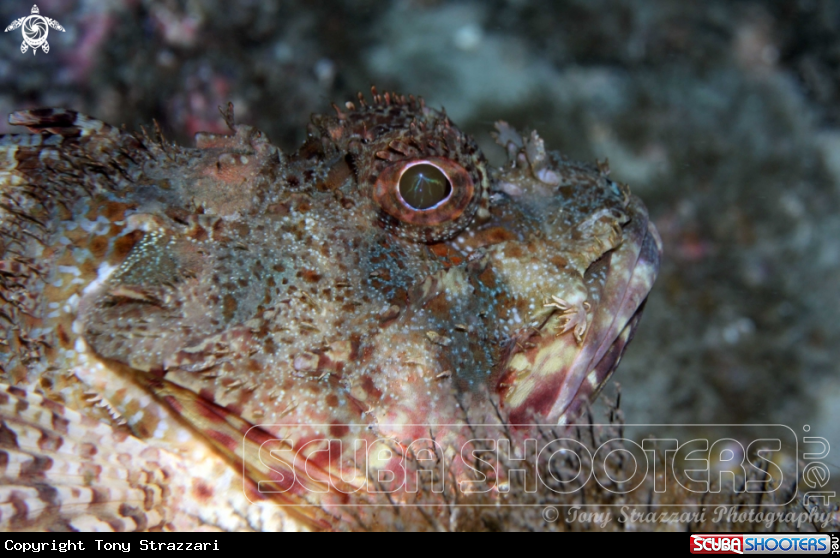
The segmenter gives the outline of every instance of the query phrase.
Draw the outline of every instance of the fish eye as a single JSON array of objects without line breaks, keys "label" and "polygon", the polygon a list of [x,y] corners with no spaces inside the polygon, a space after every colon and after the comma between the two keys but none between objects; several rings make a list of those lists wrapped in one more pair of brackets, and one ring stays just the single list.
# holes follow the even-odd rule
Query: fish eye
[{"label": "fish eye", "polygon": [[474,215],[480,199],[477,195],[476,182],[466,168],[450,158],[440,157],[425,157],[394,162],[381,170],[373,186],[372,197],[381,210],[380,218],[387,228],[402,237],[417,241],[432,242],[447,238],[470,222]]},{"label": "fish eye", "polygon": [[450,180],[443,171],[433,164],[422,162],[404,168],[399,180],[398,191],[402,200],[406,205],[415,210],[426,210],[434,208],[448,199],[452,193],[452,186]]}]

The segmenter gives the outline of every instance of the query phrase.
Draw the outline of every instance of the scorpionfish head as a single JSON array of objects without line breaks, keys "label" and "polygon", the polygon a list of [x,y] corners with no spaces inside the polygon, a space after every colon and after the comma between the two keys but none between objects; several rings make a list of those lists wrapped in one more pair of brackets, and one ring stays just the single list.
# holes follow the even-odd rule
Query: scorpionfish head
[{"label": "scorpionfish head", "polygon": [[[624,185],[610,179],[607,166],[576,163],[548,150],[536,132],[521,134],[503,121],[496,124],[495,138],[507,151],[508,163],[492,169],[473,139],[419,99],[375,93],[312,119],[307,140],[295,153],[283,153],[255,129],[233,123],[232,111],[227,113],[233,135],[198,134],[196,148],[185,148],[121,131],[68,111],[27,111],[11,119],[41,133],[42,152],[49,144],[55,168],[99,160],[101,171],[65,172],[66,211],[51,214],[52,234],[68,238],[52,248],[44,300],[71,301],[73,313],[48,316],[45,324],[70,351],[44,358],[85,358],[83,367],[131,377],[223,454],[243,464],[245,477],[272,486],[271,497],[293,504],[342,502],[376,471],[389,471],[393,481],[398,460],[430,442],[458,470],[460,455],[447,450],[470,436],[469,425],[494,423],[527,430],[529,424],[563,424],[572,420],[611,376],[633,334],[659,267],[661,243],[642,202]],[[56,282],[72,256],[86,250],[76,281]],[[389,448],[365,467],[353,466],[369,443]],[[29,171],[29,181],[47,183],[47,171]],[[135,433],[143,429],[144,419],[135,420]]]}]

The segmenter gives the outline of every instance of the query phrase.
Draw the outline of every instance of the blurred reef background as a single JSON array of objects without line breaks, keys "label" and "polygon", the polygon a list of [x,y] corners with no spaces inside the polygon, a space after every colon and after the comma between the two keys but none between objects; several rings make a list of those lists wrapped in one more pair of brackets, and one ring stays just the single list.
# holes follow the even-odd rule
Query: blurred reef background
[{"label": "blurred reef background", "polygon": [[[664,264],[636,337],[614,379],[622,384],[621,405],[628,423],[783,423],[803,437],[803,426],[831,441],[832,482],[840,480],[840,3],[835,0],[750,1],[600,0],[372,1],[252,1],[41,0],[40,14],[57,20],[67,31],[49,31],[50,53],[20,53],[20,30],[0,35],[0,113],[40,106],[70,107],[133,130],[157,120],[168,138],[190,145],[195,131],[226,131],[217,107],[232,100],[238,121],[258,126],[277,144],[292,151],[303,139],[310,116],[371,87],[424,96],[431,106],[444,107],[455,123],[476,136],[493,163],[504,159],[488,135],[495,120],[506,120],[519,129],[536,128],[550,147],[582,160],[609,159],[613,177],[626,183],[646,202],[665,242]],[[9,0],[0,4],[0,24],[30,14],[32,0]],[[0,133],[12,131],[2,118]]]}]

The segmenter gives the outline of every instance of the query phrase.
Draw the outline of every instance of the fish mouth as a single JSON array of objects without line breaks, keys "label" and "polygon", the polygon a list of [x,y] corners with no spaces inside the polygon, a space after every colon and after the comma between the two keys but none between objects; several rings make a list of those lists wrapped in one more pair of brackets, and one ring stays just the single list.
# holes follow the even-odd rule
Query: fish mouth
[{"label": "fish mouth", "polygon": [[624,242],[591,264],[583,278],[605,277],[602,282],[588,281],[598,286],[584,308],[586,317],[582,328],[572,331],[568,312],[554,311],[528,339],[525,348],[511,354],[497,386],[502,406],[507,412],[511,424],[526,424],[534,421],[563,424],[573,421],[580,413],[583,407],[597,395],[615,370],[637,327],[649,293],[658,273],[662,250],[661,240],[642,202],[633,196],[626,210],[630,219],[622,226]]}]

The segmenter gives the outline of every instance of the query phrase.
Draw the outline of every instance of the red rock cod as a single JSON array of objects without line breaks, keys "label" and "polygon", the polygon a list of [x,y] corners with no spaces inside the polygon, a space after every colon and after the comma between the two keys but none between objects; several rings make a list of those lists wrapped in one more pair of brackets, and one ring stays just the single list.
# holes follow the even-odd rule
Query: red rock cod
[{"label": "red rock cod", "polygon": [[[244,528],[333,527],[359,512],[371,486],[409,486],[403,460],[429,450],[457,481],[475,468],[458,448],[484,423],[526,432],[535,424],[566,424],[599,392],[615,369],[634,332],[659,267],[661,242],[643,204],[623,184],[610,180],[607,164],[580,164],[548,151],[536,132],[522,134],[500,121],[494,134],[510,159],[502,168],[491,168],[473,139],[419,99],[374,92],[312,119],[307,140],[295,153],[284,153],[253,127],[234,124],[232,107],[224,114],[232,135],[197,134],[195,148],[176,147],[157,134],[129,133],[69,110],[45,109],[14,112],[9,121],[33,132],[0,138],[0,362],[7,387],[0,394],[5,471],[0,489],[0,525],[7,529],[63,529]],[[381,525],[390,520],[371,511],[366,521]],[[393,490],[390,502],[406,500],[407,491]]]}]

